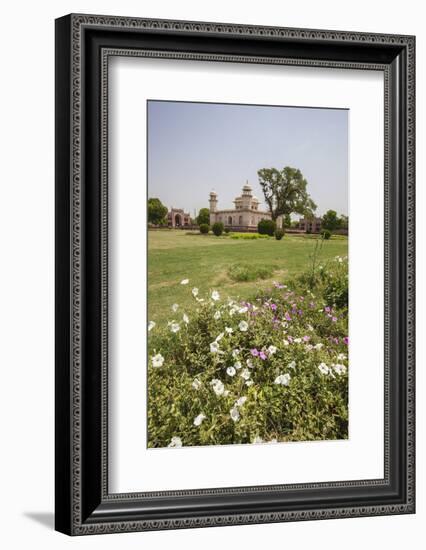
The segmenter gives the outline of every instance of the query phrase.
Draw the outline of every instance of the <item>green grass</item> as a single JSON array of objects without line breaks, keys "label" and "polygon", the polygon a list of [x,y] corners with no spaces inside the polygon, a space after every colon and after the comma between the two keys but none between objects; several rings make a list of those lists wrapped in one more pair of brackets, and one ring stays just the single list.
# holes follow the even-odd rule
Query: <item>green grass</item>
[{"label": "green grass", "polygon": [[[218,289],[222,297],[248,298],[261,289],[269,287],[274,280],[283,282],[309,268],[317,237],[313,235],[287,235],[280,241],[273,239],[231,239],[227,236],[202,235],[181,230],[148,231],[148,319],[158,322],[180,318],[186,307],[194,302],[191,292],[192,287],[199,288],[200,296],[212,289]],[[340,255],[347,256],[348,238],[334,235],[330,240],[324,241],[320,257],[320,262]],[[249,274],[238,277],[231,274],[239,271],[243,272],[247,265]],[[176,314],[170,310],[173,303],[179,304],[179,310]],[[189,285],[181,285],[180,280],[189,279]],[[240,280],[246,278],[250,280]]]}]

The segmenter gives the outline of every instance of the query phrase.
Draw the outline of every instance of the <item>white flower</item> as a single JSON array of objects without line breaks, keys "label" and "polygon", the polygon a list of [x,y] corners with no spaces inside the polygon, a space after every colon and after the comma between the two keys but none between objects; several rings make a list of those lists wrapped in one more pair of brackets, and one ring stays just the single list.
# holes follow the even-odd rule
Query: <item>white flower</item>
[{"label": "white flower", "polygon": [[196,297],[197,302],[201,303],[204,302],[204,299],[200,298],[198,298]]},{"label": "white flower", "polygon": [[189,318],[184,312],[183,317],[183,321],[185,324],[189,324]]},{"label": "white flower", "polygon": [[203,413],[201,413],[195,418],[193,424],[196,426],[200,426],[203,421],[206,417]]},{"label": "white flower", "polygon": [[246,396],[242,396],[235,402],[235,406],[239,407],[243,406],[246,401],[247,401],[247,397]]},{"label": "white flower", "polygon": [[177,303],[174,303],[171,307],[172,311],[175,312],[178,310],[179,306]]},{"label": "white flower", "polygon": [[235,376],[236,372],[236,369],[232,366],[231,366],[226,369],[227,374],[232,377]]},{"label": "white flower", "polygon": [[148,325],[148,331],[151,331],[156,325],[157,324],[153,321],[150,321]]},{"label": "white flower", "polygon": [[233,421],[236,422],[239,420],[240,416],[238,409],[235,407],[233,407],[230,411],[230,416]]},{"label": "white flower", "polygon": [[247,358],[246,363],[249,368],[254,368],[254,365],[252,361],[250,360],[252,359],[248,359]]},{"label": "white flower", "polygon": [[285,339],[283,340],[284,346],[289,346],[289,341],[288,341]]},{"label": "white flower", "polygon": [[247,380],[249,379],[251,375],[250,371],[246,368],[244,368],[241,373],[241,377],[245,380]]},{"label": "white flower", "polygon": [[326,375],[329,374],[330,370],[328,366],[323,362],[318,366],[318,368],[322,374]]},{"label": "white flower", "polygon": [[340,361],[346,360],[347,356],[344,353],[340,353],[337,355],[337,359]]},{"label": "white flower", "polygon": [[192,388],[196,390],[199,390],[201,388],[202,384],[200,380],[196,378],[195,378],[192,383]]},{"label": "white flower", "polygon": [[310,344],[307,344],[305,347],[305,349],[308,351],[312,351],[310,350],[314,349],[314,346]]},{"label": "white flower", "polygon": [[236,361],[234,364],[234,367],[238,370],[242,368],[242,365],[240,361]]},{"label": "white flower", "polygon": [[252,444],[260,444],[264,442],[264,441],[261,437],[257,435],[252,441]]},{"label": "white flower", "polygon": [[240,331],[244,332],[248,330],[248,326],[249,326],[247,322],[245,321],[241,321],[238,326],[239,326]]},{"label": "white flower", "polygon": [[197,297],[198,296],[199,290],[197,287],[194,287],[191,292],[193,293],[191,294],[195,297]]},{"label": "white flower", "polygon": [[307,329],[310,331],[314,331],[314,329],[312,325],[308,324]]},{"label": "white flower", "polygon": [[272,355],[276,353],[278,349],[276,346],[271,345],[268,347],[268,351],[270,355]]},{"label": "white flower", "polygon": [[294,360],[288,365],[288,369],[289,368],[295,369],[296,367],[296,362]]},{"label": "white flower", "polygon": [[230,308],[229,312],[230,316],[232,316],[237,312],[239,311],[239,306],[235,305],[232,305]]},{"label": "white flower", "polygon": [[332,366],[335,372],[339,375],[344,374],[346,371],[347,370],[345,365],[341,364],[333,364]]},{"label": "white flower", "polygon": [[290,374],[286,373],[287,374],[282,374],[277,377],[276,378],[274,381],[275,384],[288,386],[290,382],[291,377]]},{"label": "white flower", "polygon": [[183,285],[187,285],[189,283],[189,279],[183,279],[180,284]]},{"label": "white flower", "polygon": [[164,357],[159,353],[155,354],[157,355],[152,356],[151,360],[152,364],[152,366],[157,368],[162,366],[164,362]]},{"label": "white flower", "polygon": [[237,358],[240,352],[240,350],[238,349],[234,349],[232,352],[232,356],[234,359]]},{"label": "white flower", "polygon": [[213,353],[219,353],[219,345],[217,341],[213,341],[215,342],[210,343],[210,352]]},{"label": "white flower", "polygon": [[180,327],[179,323],[173,322],[171,323],[170,324],[170,329],[173,333],[177,333],[180,329]]},{"label": "white flower", "polygon": [[242,307],[237,311],[241,314],[243,314],[247,312],[248,311],[248,307],[246,306]]},{"label": "white flower", "polygon": [[170,448],[177,448],[182,447],[182,441],[180,437],[175,436],[173,437],[172,437],[171,441],[168,446]]},{"label": "white flower", "polygon": [[218,291],[214,290],[211,294],[211,296],[212,300],[217,301],[220,299],[220,295]]},{"label": "white flower", "polygon": [[246,386],[250,386],[254,383],[253,380],[247,380],[245,383]]},{"label": "white flower", "polygon": [[224,337],[224,332],[220,333],[216,338],[215,341],[218,342]]},{"label": "white flower", "polygon": [[213,317],[215,320],[219,320],[221,317],[221,312],[218,310],[214,313]]},{"label": "white flower", "polygon": [[296,338],[293,340],[295,341],[293,342],[298,344],[302,342],[302,339],[300,338]]},{"label": "white flower", "polygon": [[314,348],[318,350],[320,350],[323,346],[325,344],[321,343],[317,343],[319,344],[314,345]]},{"label": "white flower", "polygon": [[212,386],[215,393],[215,394],[219,396],[224,394],[225,390],[224,385],[221,381],[217,379],[213,379],[210,383]]},{"label": "white flower", "polygon": [[225,331],[227,334],[231,334],[233,333],[233,329],[230,327],[225,327]]}]

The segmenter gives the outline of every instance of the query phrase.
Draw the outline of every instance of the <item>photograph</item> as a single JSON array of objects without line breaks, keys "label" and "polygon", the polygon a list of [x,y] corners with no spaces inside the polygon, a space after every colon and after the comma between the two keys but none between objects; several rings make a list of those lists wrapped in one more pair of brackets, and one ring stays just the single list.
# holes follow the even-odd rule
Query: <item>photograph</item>
[{"label": "photograph", "polygon": [[271,444],[349,439],[350,418],[348,398],[350,363],[349,318],[349,109],[308,106],[265,105],[147,100],[147,355],[147,444],[149,448],[171,448],[247,444]]}]

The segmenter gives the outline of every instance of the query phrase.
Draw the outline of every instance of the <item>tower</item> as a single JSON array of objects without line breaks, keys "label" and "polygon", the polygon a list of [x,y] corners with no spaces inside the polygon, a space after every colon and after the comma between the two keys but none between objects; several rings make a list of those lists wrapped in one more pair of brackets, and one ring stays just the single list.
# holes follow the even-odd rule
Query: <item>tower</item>
[{"label": "tower", "polygon": [[216,212],[217,208],[217,194],[213,191],[211,192],[210,193],[209,203],[210,207],[210,213],[212,213]]},{"label": "tower", "polygon": [[252,189],[248,183],[248,180],[246,184],[246,185],[243,186],[241,199],[242,197],[242,208],[245,209],[249,209],[251,208],[252,194]]}]

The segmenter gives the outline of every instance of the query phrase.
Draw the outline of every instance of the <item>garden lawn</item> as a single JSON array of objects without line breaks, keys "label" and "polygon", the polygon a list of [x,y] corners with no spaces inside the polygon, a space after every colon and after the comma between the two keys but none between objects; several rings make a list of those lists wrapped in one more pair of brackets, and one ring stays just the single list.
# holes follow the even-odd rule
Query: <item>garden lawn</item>
[{"label": "garden lawn", "polygon": [[[233,239],[228,235],[219,237],[180,230],[157,230],[148,232],[148,320],[162,323],[170,320],[174,315],[171,310],[172,304],[178,303],[180,314],[194,302],[190,289],[196,286],[203,296],[211,289],[218,289],[223,298],[228,297],[245,299],[251,297],[260,290],[270,287],[273,281],[285,282],[290,278],[309,269],[317,242],[317,236],[309,235],[286,235],[280,242],[273,238],[251,240]],[[317,265],[337,256],[346,256],[348,251],[348,238],[341,236],[333,236],[329,241],[323,241],[317,260]],[[236,272],[235,266],[242,267],[248,266],[250,272],[253,268],[255,280],[237,281],[232,279],[229,273],[231,266]],[[180,285],[183,279],[189,279],[189,285]],[[256,270],[263,278],[256,278]]]}]

